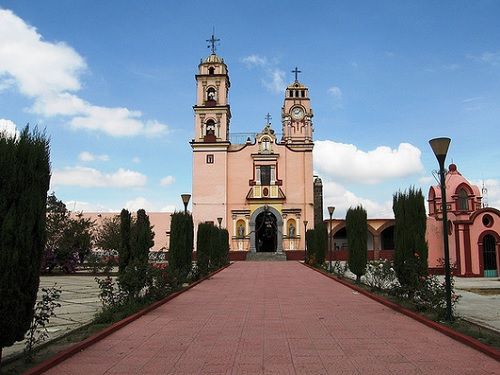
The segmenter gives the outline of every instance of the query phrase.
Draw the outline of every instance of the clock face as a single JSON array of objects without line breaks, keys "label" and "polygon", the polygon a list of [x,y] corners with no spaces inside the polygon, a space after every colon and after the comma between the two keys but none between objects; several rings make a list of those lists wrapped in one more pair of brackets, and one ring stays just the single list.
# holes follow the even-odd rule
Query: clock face
[{"label": "clock face", "polygon": [[301,120],[304,116],[304,112],[302,108],[300,107],[294,107],[291,112],[291,115],[293,119],[297,120]]}]

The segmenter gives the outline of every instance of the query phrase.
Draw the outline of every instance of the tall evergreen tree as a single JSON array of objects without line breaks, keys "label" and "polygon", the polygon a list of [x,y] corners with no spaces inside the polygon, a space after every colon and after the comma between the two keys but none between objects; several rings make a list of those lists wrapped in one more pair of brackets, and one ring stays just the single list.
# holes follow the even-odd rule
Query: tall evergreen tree
[{"label": "tall evergreen tree", "polygon": [[315,252],[316,248],[315,241],[316,238],[314,229],[308,229],[305,235],[306,245],[306,263],[310,264],[311,263],[312,263],[316,264],[316,256]]},{"label": "tall evergreen tree", "polygon": [[147,265],[149,258],[149,251],[154,244],[154,233],[150,224],[149,218],[144,209],[137,210],[137,217],[132,229],[131,243],[130,247],[131,255],[131,259],[136,261],[143,265]]},{"label": "tall evergreen tree", "polygon": [[424,198],[420,189],[416,189],[412,187],[406,192],[397,192],[393,197],[393,208],[395,219],[395,229],[394,233],[395,247],[395,252],[394,267],[399,281],[402,286],[408,289],[410,293],[413,293],[420,283],[420,277],[427,275],[427,269],[428,247],[425,239],[426,225],[426,216]]},{"label": "tall evergreen tree", "polygon": [[182,212],[175,212],[172,216],[171,222],[169,254],[169,267],[179,273],[181,277],[186,277],[192,267],[192,255],[194,234],[193,231],[193,222],[191,214]]},{"label": "tall evergreen tree", "polygon": [[120,214],[120,235],[119,260],[119,273],[122,273],[128,264],[130,260],[131,254],[131,247],[130,249],[131,241],[131,215],[129,211],[123,208]]},{"label": "tall evergreen tree", "polygon": [[354,208],[349,208],[346,215],[346,228],[348,244],[348,260],[349,268],[356,276],[356,282],[360,280],[361,276],[365,273],[368,255],[367,248],[367,235],[368,231],[366,210],[360,205]]},{"label": "tall evergreen tree", "polygon": [[207,223],[201,223],[198,225],[197,236],[197,247],[196,256],[197,266],[201,276],[207,275],[209,271],[210,260],[210,256],[212,244],[212,231],[211,227],[214,225]]},{"label": "tall evergreen tree", "polygon": [[22,339],[32,321],[39,282],[42,255],[46,240],[46,232],[45,228],[47,192],[49,187],[50,177],[49,142],[45,135],[36,129],[32,133],[27,126],[18,137],[7,137],[5,133],[0,133],[0,315],[0,362],[2,348]]},{"label": "tall evergreen tree", "polygon": [[318,265],[322,265],[325,261],[325,257],[328,244],[328,236],[327,229],[324,223],[320,223],[314,228],[315,241],[314,241],[316,261]]}]

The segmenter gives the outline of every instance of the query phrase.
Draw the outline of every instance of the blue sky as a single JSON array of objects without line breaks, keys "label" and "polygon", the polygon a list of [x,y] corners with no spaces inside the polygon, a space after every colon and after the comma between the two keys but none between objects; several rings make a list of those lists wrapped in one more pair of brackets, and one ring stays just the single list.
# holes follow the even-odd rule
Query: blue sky
[{"label": "blue sky", "polygon": [[500,206],[499,134],[500,104],[500,3],[496,1],[311,1],[274,1],[258,2],[226,1],[217,2],[131,1],[0,1],[0,126],[13,132],[28,123],[45,128],[51,139],[53,179],[51,189],[74,210],[118,210],[124,207],[154,211],[181,208],[180,194],[191,190],[191,150],[188,142],[193,136],[193,111],[197,63],[209,54],[205,40],[211,36],[213,26],[221,40],[218,52],[228,64],[231,82],[230,101],[232,112],[231,132],[250,132],[262,129],[267,111],[272,115],[274,128],[279,131],[284,86],[293,80],[292,70],[296,65],[303,72],[298,78],[309,87],[315,116],[315,169],[325,183],[325,205],[336,205],[336,216],[342,217],[349,206],[361,201],[371,217],[390,217],[392,193],[412,185],[421,186],[426,194],[437,164],[427,142],[438,135],[452,137],[448,161],[454,160],[462,174],[479,184],[486,181],[489,205]]}]

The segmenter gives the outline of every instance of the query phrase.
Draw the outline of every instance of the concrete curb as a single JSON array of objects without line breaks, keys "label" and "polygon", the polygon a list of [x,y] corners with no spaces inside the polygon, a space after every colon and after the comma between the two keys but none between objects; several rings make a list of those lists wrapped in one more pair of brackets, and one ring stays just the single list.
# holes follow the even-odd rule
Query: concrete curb
[{"label": "concrete curb", "polygon": [[327,274],[318,269],[306,264],[300,262],[309,268],[323,275],[368,297],[388,307],[436,330],[448,336],[493,358],[498,361],[500,361],[500,350],[496,349],[485,344],[474,338],[467,336],[452,329],[427,318],[424,316],[403,307],[382,297],[372,294],[364,289],[343,280],[336,276]]},{"label": "concrete curb", "polygon": [[222,268],[191,284],[181,291],[175,292],[166,297],[127,317],[117,322],[82,341],[71,346],[23,373],[23,375],[36,375],[41,374],[72,356],[110,335],[149,312],[159,307],[169,301],[175,298],[204,281],[212,277],[231,265],[231,263]]}]

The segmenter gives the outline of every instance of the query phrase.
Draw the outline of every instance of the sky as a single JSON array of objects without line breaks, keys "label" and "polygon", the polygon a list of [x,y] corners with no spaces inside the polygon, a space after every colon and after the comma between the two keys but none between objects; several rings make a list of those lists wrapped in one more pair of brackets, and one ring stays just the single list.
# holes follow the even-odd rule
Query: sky
[{"label": "sky", "polygon": [[498,145],[500,127],[500,2],[496,1],[292,1],[147,1],[55,1],[0,0],[0,130],[13,135],[28,124],[45,130],[51,141],[52,180],[50,188],[72,211],[117,211],[124,207],[132,210],[169,211],[183,207],[179,194],[191,192],[192,161],[189,143],[194,133],[195,76],[200,59],[210,54],[206,41],[213,33],[221,40],[216,51],[227,63],[230,77],[231,133],[258,132],[264,127],[266,113],[271,113],[273,128],[279,133],[285,86],[293,81],[292,68],[300,68],[299,80],[308,86],[314,113],[314,171],[324,182],[324,206],[335,205],[335,218],[342,218],[349,207],[362,203],[370,217],[392,217],[392,194],[412,186],[421,187],[426,197],[430,184],[437,184],[432,172],[439,167],[427,141],[443,135],[452,139],[446,163],[455,162],[460,172],[473,183],[486,186],[488,205],[500,208],[500,149]]}]

